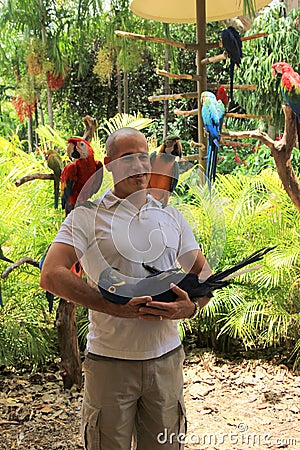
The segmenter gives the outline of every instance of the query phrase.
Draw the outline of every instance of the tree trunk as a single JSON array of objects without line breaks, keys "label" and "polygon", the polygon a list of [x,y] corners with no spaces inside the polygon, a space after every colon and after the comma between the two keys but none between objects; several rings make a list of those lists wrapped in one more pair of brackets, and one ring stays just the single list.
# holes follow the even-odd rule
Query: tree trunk
[{"label": "tree trunk", "polygon": [[65,300],[61,299],[57,310],[56,323],[58,331],[61,362],[62,369],[63,371],[62,376],[65,389],[69,389],[75,384],[81,388],[82,382],[82,375],[80,355],[77,336],[76,315],[76,305]]},{"label": "tree trunk", "polygon": [[118,64],[117,65],[117,83],[118,101],[118,113],[121,114],[122,112],[122,92],[121,81],[121,77],[120,68]]},{"label": "tree trunk", "polygon": [[[167,136],[168,132],[169,110],[169,102],[165,100],[164,103],[164,121],[163,140]],[[168,46],[165,46],[164,68],[168,73],[170,70],[169,57]],[[164,77],[164,95],[169,95],[170,93],[170,86],[169,79],[168,77]]]},{"label": "tree trunk", "polygon": [[40,117],[40,123],[43,125],[45,125],[44,116],[43,107],[40,99],[40,95],[38,95],[38,98],[37,107],[39,111]]},{"label": "tree trunk", "polygon": [[123,76],[123,90],[124,90],[123,94],[124,104],[124,113],[127,114],[128,114],[128,72],[125,70],[124,69]]},{"label": "tree trunk", "polygon": [[53,112],[52,101],[52,96],[51,89],[48,84],[49,78],[49,72],[46,73],[47,91],[47,99],[48,111],[48,115],[49,123],[50,127],[54,128]]},{"label": "tree trunk", "polygon": [[28,133],[28,148],[29,152],[32,152],[33,147],[32,130],[32,117],[28,117],[27,123]]},{"label": "tree trunk", "polygon": [[283,137],[278,141],[274,140],[266,133],[259,130],[235,132],[222,132],[222,137],[237,138],[242,139],[246,138],[259,139],[264,144],[269,147],[275,162],[278,174],[285,190],[296,207],[300,212],[300,184],[296,174],[292,167],[291,160],[292,152],[296,144],[297,134],[295,115],[289,106],[282,105],[285,116],[285,127]]}]

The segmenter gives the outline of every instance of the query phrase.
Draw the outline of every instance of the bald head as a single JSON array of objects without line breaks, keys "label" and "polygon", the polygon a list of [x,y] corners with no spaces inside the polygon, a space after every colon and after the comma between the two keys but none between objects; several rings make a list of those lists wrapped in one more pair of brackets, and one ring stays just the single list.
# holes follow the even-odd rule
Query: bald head
[{"label": "bald head", "polygon": [[114,159],[119,149],[119,145],[120,141],[122,141],[124,137],[127,137],[136,138],[140,140],[143,139],[145,142],[147,147],[147,142],[145,137],[144,134],[134,128],[129,127],[125,127],[120,129],[119,129],[114,132],[107,138],[106,145],[106,152],[107,156],[110,160]]}]

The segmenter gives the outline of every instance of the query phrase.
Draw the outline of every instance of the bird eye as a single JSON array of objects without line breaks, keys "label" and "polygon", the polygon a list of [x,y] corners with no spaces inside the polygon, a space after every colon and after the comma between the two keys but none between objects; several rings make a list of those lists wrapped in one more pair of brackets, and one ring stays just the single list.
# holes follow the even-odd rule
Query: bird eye
[{"label": "bird eye", "polygon": [[83,147],[85,145],[84,142],[80,142],[79,145]]}]

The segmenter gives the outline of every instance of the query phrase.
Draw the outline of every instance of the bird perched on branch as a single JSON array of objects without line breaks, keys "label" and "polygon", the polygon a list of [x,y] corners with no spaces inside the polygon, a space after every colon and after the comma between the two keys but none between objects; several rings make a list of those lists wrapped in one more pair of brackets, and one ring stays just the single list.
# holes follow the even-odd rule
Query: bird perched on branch
[{"label": "bird perched on branch", "polygon": [[162,145],[150,155],[151,169],[151,177],[149,183],[150,193],[157,199],[166,205],[168,203],[170,195],[175,189],[178,181],[179,171],[178,163],[176,158],[181,158],[182,154],[182,149],[180,137],[176,135],[168,135],[163,141]]},{"label": "bird perched on branch", "polygon": [[287,104],[292,110],[296,114],[297,126],[298,142],[300,146],[300,76],[288,63],[284,62],[279,62],[272,65],[272,73],[273,77],[277,76],[281,77],[281,91],[284,99]]},{"label": "bird perched on branch", "polygon": [[60,192],[60,179],[64,166],[63,162],[60,156],[57,151],[48,149],[46,157],[48,167],[53,171],[54,179],[54,206],[56,210],[58,207]]},{"label": "bird perched on branch", "polygon": [[160,271],[153,267],[147,265],[143,265],[145,269],[149,271],[151,275],[134,284],[129,284],[118,271],[109,267],[102,272],[99,278],[98,287],[104,297],[109,300],[115,303],[125,304],[133,297],[137,297],[147,295],[151,295],[153,301],[170,302],[175,301],[177,296],[170,288],[170,283],[174,283],[182,289],[186,291],[191,299],[198,297],[211,296],[213,291],[220,289],[228,285],[231,279],[253,270],[260,269],[262,265],[253,266],[247,269],[241,270],[248,265],[262,260],[263,256],[276,247],[265,247],[253,253],[248,257],[226,270],[217,272],[209,277],[204,281],[199,280],[198,275],[191,273],[180,273],[178,269],[171,269],[167,271]]},{"label": "bird perched on branch", "polygon": [[[66,216],[72,210],[73,210],[77,201],[86,201],[95,193],[99,190],[102,182],[103,174],[102,170],[103,166],[102,162],[94,160],[94,152],[89,142],[81,138],[69,138],[67,150],[68,156],[75,159],[75,161],[66,165],[61,175],[62,202],[62,206],[66,213]],[[94,173],[97,175],[93,177]],[[91,181],[87,183],[89,179]]]},{"label": "bird perched on branch", "polygon": [[221,34],[222,44],[226,51],[230,59],[230,99],[228,111],[232,111],[236,106],[234,103],[233,97],[234,75],[234,71],[235,65],[240,66],[242,56],[242,41],[239,33],[234,27],[230,26],[227,29],[223,30]]},{"label": "bird perched on branch", "polygon": [[208,180],[209,188],[212,182],[215,180],[218,151],[220,144],[222,126],[225,113],[225,107],[221,100],[217,100],[215,95],[211,92],[205,90],[201,95],[201,100],[202,106],[201,113],[204,126],[208,134],[207,158],[206,169],[206,176]]}]

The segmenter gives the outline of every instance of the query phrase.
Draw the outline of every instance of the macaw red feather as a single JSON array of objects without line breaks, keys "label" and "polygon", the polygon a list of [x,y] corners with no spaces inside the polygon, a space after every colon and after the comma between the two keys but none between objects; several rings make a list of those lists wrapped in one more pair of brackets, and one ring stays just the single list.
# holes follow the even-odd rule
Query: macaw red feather
[{"label": "macaw red feather", "polygon": [[[70,138],[68,141],[68,155],[77,158],[75,161],[67,165],[64,169],[61,176],[62,196],[62,201],[63,207],[66,211],[66,215],[73,209],[77,201],[86,201],[95,193],[99,190],[102,182],[102,162],[94,160],[94,152],[88,141],[80,138]],[[91,178],[97,171],[97,175]]]}]

